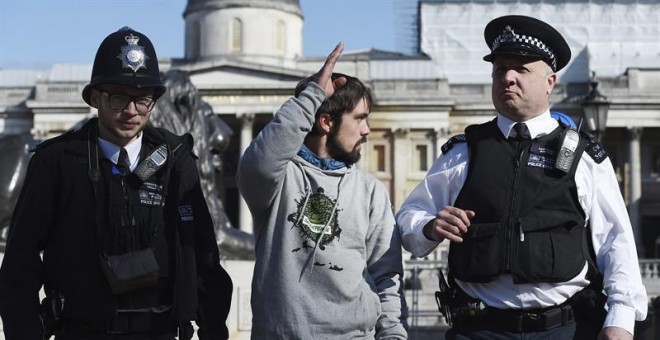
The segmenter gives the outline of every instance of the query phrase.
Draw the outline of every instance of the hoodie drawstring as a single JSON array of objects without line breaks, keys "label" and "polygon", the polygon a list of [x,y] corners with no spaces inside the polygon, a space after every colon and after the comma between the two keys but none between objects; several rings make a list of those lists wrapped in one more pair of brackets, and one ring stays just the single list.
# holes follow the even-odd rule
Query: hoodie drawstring
[{"label": "hoodie drawstring", "polygon": [[[326,231],[328,227],[332,221],[336,212],[338,204],[341,185],[344,178],[345,174],[342,174],[339,181],[337,185],[337,194],[333,208],[331,213],[323,227],[320,231],[319,235],[315,241],[315,245],[311,255],[309,256],[302,269],[300,274],[299,283],[302,279],[303,274],[307,266],[310,266],[310,272],[313,272],[314,263],[315,259],[315,255],[325,231]],[[306,197],[301,210],[300,211],[300,215],[296,224],[300,221],[301,217],[304,213],[308,199],[310,195],[311,189],[307,187],[306,191],[307,191]],[[308,181],[306,175],[303,170],[303,178],[305,178],[305,184]]]}]

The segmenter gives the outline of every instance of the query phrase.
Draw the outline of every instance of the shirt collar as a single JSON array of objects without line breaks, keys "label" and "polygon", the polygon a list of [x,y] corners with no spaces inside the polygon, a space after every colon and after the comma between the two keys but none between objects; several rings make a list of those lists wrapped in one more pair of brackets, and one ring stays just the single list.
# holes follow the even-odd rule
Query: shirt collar
[{"label": "shirt collar", "polygon": [[[121,147],[111,142],[99,137],[99,147],[102,153],[106,158],[110,160],[116,165],[118,161],[119,154]],[[137,139],[131,142],[131,143],[124,147],[126,149],[130,163],[130,169],[131,171],[135,169],[137,165],[142,145],[142,135],[144,134],[140,133]]]},{"label": "shirt collar", "polygon": [[[531,119],[524,121],[528,129],[532,139],[548,134],[558,127],[559,123],[552,117],[548,109],[544,113]],[[497,115],[497,125],[505,138],[507,138],[512,135],[513,127],[516,123],[500,114]]]}]

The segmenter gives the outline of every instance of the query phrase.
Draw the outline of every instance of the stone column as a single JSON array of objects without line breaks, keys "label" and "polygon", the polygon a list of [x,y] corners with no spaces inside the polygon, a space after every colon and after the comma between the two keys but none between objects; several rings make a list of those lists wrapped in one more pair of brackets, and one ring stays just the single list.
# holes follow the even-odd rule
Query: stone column
[{"label": "stone column", "polygon": [[[240,155],[242,156],[252,140],[253,136],[254,113],[243,113],[241,114],[237,114],[241,121],[240,148]],[[239,229],[248,233],[253,233],[253,222],[251,214],[247,205],[243,197],[239,195],[240,204],[239,209]]]},{"label": "stone column", "polygon": [[642,175],[641,166],[641,154],[640,147],[642,131],[642,127],[628,127],[629,143],[629,160],[630,164],[629,181],[629,191],[630,195],[629,200],[628,211],[633,231],[635,236],[635,240],[637,247],[637,251],[639,255],[643,255],[644,251],[642,241],[642,234],[641,211],[640,202],[642,194],[641,189],[641,179]]},{"label": "stone column", "polygon": [[399,207],[405,199],[406,178],[408,173],[408,168],[411,162],[410,158],[412,154],[408,148],[408,144],[407,137],[409,130],[402,128],[393,129],[392,133],[393,137],[393,153],[394,157],[392,166],[393,194],[392,200],[395,207]]}]

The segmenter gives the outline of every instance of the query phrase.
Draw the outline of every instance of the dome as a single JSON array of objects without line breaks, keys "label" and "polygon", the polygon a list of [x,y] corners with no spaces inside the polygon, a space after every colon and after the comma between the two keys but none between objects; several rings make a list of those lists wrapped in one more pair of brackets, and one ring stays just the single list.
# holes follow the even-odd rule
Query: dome
[{"label": "dome", "polygon": [[188,0],[188,3],[184,13],[184,17],[193,12],[204,10],[230,8],[244,7],[263,8],[276,9],[292,13],[302,17],[302,12],[299,0]]},{"label": "dome", "polygon": [[245,62],[291,67],[302,54],[302,43],[303,17],[299,0],[189,0],[183,16],[186,23],[185,44],[185,59],[189,61],[198,61],[228,58]]}]

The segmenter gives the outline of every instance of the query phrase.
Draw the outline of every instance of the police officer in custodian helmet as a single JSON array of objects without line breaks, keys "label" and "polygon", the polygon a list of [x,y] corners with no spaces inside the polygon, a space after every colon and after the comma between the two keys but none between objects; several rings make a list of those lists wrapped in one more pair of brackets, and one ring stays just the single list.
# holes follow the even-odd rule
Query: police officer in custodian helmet
[{"label": "police officer in custodian helmet", "polygon": [[[54,333],[57,339],[175,339],[189,339],[192,335],[191,319],[197,322],[199,339],[224,339],[229,337],[225,322],[230,307],[232,281],[220,264],[212,221],[202,193],[190,135],[178,136],[148,124],[151,110],[166,88],[161,80],[156,53],[150,40],[141,32],[125,27],[106,37],[97,50],[91,80],[81,93],[84,101],[98,110],[98,118],[93,118],[78,129],[44,142],[37,146],[29,164],[25,182],[11,221],[6,251],[0,272],[0,310],[7,339],[42,339]],[[43,284],[47,297],[39,304],[39,291]]]}]

